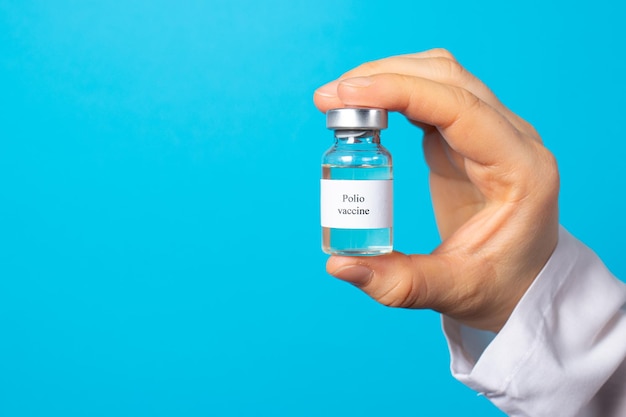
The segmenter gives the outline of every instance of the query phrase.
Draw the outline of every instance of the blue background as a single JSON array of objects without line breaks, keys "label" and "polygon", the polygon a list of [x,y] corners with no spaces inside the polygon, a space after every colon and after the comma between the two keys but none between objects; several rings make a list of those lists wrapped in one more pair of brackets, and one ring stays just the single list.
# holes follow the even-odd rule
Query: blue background
[{"label": "blue background", "polygon": [[[69,1],[40,2],[0,0],[0,416],[416,416],[503,415],[497,409],[449,376],[448,354],[435,312],[386,309],[353,288],[326,275],[320,245],[318,202],[319,161],[332,139],[310,98],[315,88],[364,61],[436,47],[448,47],[467,68],[486,82],[510,108],[534,124],[559,160],[562,177],[562,224],[596,250],[618,277],[626,277],[624,255],[623,172],[626,56],[623,1],[568,2],[364,1]],[[396,248],[406,252],[429,252],[439,243],[430,205],[419,132],[395,114],[383,139],[395,158],[396,192]]]}]

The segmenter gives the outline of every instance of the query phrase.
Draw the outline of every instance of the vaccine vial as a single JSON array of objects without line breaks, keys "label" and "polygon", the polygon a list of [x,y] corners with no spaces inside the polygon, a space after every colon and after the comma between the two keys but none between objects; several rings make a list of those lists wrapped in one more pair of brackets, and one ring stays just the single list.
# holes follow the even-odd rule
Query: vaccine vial
[{"label": "vaccine vial", "polygon": [[387,128],[387,111],[382,109],[366,108],[341,108],[329,110],[326,114],[326,122],[327,128],[334,130],[334,143],[324,154],[322,159],[321,204],[322,250],[329,254],[349,256],[371,256],[389,253],[393,250],[393,179],[391,154],[380,144],[380,130]]}]

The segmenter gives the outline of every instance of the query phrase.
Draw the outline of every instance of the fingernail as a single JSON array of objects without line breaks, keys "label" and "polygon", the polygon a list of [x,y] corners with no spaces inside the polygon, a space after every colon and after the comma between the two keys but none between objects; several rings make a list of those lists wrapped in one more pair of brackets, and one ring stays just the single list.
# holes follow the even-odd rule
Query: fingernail
[{"label": "fingernail", "polygon": [[331,273],[335,277],[340,279],[351,283],[359,287],[366,285],[370,281],[373,274],[373,271],[367,267],[362,265],[352,265],[343,267]]},{"label": "fingernail", "polygon": [[337,95],[337,82],[331,82],[319,88],[315,91],[315,94],[326,97],[336,97]]},{"label": "fingernail", "polygon": [[355,78],[350,78],[346,79],[341,82],[344,86],[361,88],[359,87],[366,87],[372,84],[373,81],[371,77],[353,77]]}]

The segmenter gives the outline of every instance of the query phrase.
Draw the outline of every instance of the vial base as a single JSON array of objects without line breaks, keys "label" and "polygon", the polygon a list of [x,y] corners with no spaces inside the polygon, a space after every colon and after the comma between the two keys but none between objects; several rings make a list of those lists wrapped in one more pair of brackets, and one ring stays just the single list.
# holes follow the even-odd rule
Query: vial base
[{"label": "vial base", "polygon": [[330,228],[322,227],[322,249],[325,253],[333,255],[354,256],[373,256],[391,253],[393,249],[392,244],[392,228],[368,229],[346,229]]}]

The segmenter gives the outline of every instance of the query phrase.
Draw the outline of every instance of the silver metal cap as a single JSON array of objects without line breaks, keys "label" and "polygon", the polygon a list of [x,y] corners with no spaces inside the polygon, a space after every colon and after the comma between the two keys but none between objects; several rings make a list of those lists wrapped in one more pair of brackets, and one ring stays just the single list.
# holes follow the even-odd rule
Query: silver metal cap
[{"label": "silver metal cap", "polygon": [[387,128],[388,124],[388,115],[386,109],[364,108],[340,108],[327,111],[326,116],[326,125],[328,129],[339,130],[349,129],[354,130],[361,130],[365,129],[372,130],[379,130]]}]

